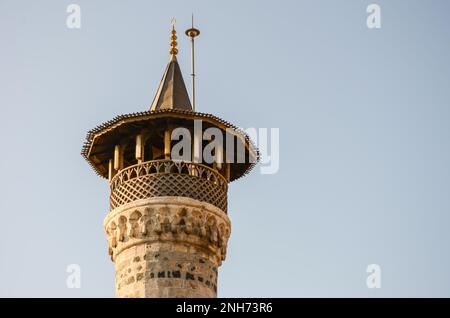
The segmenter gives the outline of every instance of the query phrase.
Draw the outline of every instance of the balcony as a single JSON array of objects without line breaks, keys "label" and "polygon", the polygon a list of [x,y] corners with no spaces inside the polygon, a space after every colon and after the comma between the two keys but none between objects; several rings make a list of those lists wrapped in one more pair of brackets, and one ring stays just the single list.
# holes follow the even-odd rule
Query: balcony
[{"label": "balcony", "polygon": [[120,206],[136,200],[154,197],[170,196],[181,197],[187,197],[212,204],[227,213],[227,194],[228,182],[219,172],[205,165],[197,163],[171,160],[152,160],[130,166],[118,171],[110,181],[111,194],[110,195],[110,211]]}]

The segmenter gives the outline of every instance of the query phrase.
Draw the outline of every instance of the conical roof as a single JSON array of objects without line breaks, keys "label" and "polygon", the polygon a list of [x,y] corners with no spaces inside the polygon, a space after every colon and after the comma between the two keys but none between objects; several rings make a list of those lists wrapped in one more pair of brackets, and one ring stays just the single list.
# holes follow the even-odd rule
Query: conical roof
[{"label": "conical roof", "polygon": [[173,109],[193,111],[189,97],[176,56],[173,54],[167,66],[160,84],[154,99],[150,108],[150,111]]}]

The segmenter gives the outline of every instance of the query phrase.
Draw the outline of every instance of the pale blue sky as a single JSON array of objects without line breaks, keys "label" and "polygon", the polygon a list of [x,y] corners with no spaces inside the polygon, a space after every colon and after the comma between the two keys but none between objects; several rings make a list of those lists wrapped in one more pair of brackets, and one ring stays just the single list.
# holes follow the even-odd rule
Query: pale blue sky
[{"label": "pale blue sky", "polygon": [[[0,203],[2,238],[0,242],[0,296],[112,297],[114,293],[114,267],[108,256],[102,222],[108,210],[108,181],[98,178],[79,154],[86,131],[119,114],[148,109],[168,59],[170,19],[175,15],[180,33],[180,64],[189,87],[189,44],[182,31],[189,26],[192,11],[202,32],[197,42],[197,110],[214,114],[242,127],[280,128],[280,172],[274,175],[260,175],[258,166],[252,175],[229,185],[229,213],[233,227],[227,258],[220,270],[218,294],[223,297],[396,296],[450,296],[449,224],[450,220],[450,41],[449,2],[444,0],[348,1],[194,1],[42,1],[0,0],[0,104],[2,124]],[[66,6],[72,2],[82,6],[82,26],[79,31],[66,28]],[[370,31],[366,26],[366,7],[371,3],[381,4],[382,29]],[[82,269],[82,289],[66,288],[66,265],[77,262]],[[366,267],[373,262],[382,267],[382,289],[366,288]]]}]

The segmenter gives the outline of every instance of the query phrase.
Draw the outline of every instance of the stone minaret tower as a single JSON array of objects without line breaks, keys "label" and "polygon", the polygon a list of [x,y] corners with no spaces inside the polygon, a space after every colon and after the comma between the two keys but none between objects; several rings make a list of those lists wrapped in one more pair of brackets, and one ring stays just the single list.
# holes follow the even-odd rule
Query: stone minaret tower
[{"label": "stone minaret tower", "polygon": [[104,229],[108,242],[108,251],[116,269],[116,297],[216,297],[218,268],[225,258],[231,228],[227,208],[227,192],[228,184],[249,172],[258,159],[258,151],[245,133],[232,125],[210,114],[195,112],[192,108],[177,59],[176,30],[172,28],[170,59],[149,111],[118,116],[90,131],[82,151],[83,155],[98,175],[109,180],[110,190],[110,209],[104,221]]}]

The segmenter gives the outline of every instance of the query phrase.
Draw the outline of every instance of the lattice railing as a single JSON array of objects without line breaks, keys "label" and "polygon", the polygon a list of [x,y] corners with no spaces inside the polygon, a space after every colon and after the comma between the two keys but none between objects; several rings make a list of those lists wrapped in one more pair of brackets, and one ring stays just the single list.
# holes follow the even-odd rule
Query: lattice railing
[{"label": "lattice railing", "polygon": [[139,199],[162,196],[173,196],[188,197],[213,204],[221,209],[225,212],[227,211],[227,190],[228,184],[225,178],[215,170],[204,165],[190,162],[175,161],[169,160],[157,160],[153,161],[149,161],[124,168],[113,177],[110,183],[111,190],[110,201],[110,206],[111,210],[125,204]]}]

